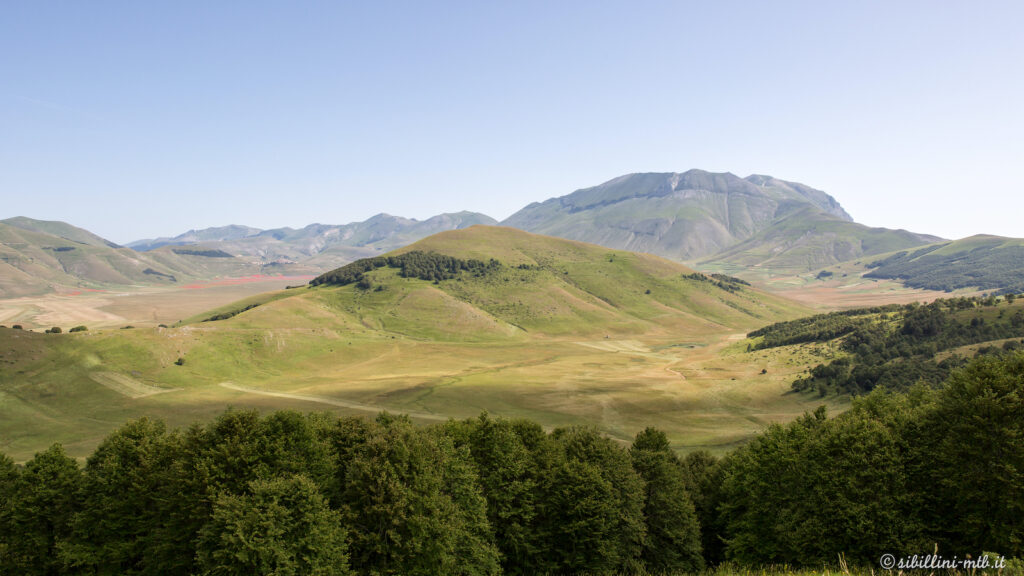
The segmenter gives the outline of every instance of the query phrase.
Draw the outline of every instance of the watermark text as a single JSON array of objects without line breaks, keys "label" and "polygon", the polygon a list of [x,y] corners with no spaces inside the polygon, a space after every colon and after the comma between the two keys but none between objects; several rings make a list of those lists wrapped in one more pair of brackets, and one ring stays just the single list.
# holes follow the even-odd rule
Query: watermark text
[{"label": "watermark text", "polygon": [[937,554],[917,555],[898,557],[892,554],[883,554],[879,562],[882,569],[889,570],[968,570],[1003,569],[1006,565],[1005,557],[984,554],[974,557],[968,555],[965,559],[954,555],[948,558]]}]

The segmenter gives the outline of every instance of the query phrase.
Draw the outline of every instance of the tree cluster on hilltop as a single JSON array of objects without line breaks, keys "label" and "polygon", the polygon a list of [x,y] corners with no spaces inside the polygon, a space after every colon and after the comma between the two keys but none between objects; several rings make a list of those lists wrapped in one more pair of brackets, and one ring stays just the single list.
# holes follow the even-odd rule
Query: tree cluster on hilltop
[{"label": "tree cluster on hilltop", "polygon": [[742,279],[727,275],[718,273],[714,273],[710,275],[703,274],[695,271],[695,273],[681,275],[685,279],[709,283],[721,289],[731,293],[738,292],[744,286],[750,286],[750,283]]},{"label": "tree cluster on hilltop", "polygon": [[500,268],[501,264],[495,258],[487,262],[474,259],[465,260],[432,252],[413,251],[393,256],[384,256],[361,259],[321,275],[309,282],[311,286],[326,285],[343,286],[358,283],[364,280],[364,274],[373,270],[386,267],[399,269],[399,276],[406,278],[415,278],[431,281],[449,280],[456,277],[463,272],[479,275]]},{"label": "tree cluster on hilltop", "polygon": [[820,566],[844,554],[853,564],[874,565],[881,554],[923,554],[938,548],[949,553],[991,551],[1019,558],[1024,550],[1024,352],[997,358],[982,358],[955,372],[941,389],[915,388],[905,394],[878,391],[855,400],[852,409],[829,420],[823,408],[787,424],[777,424],[720,459],[700,450],[680,459],[659,430],[647,428],[626,448],[585,426],[546,431],[536,422],[488,417],[417,427],[408,418],[381,414],[375,420],[279,412],[264,416],[248,411],[228,411],[209,424],[176,431],[146,417],[129,423],[105,439],[82,468],[56,444],[20,467],[0,455],[0,574],[352,574],[369,575],[684,574],[727,560],[745,566],[785,564]]}]

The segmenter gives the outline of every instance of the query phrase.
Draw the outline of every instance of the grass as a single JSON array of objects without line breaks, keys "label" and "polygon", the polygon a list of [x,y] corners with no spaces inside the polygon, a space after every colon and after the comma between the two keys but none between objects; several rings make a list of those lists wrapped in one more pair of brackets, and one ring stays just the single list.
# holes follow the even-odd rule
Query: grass
[{"label": "grass", "polygon": [[794,275],[856,258],[920,246],[928,242],[929,238],[904,231],[870,227],[839,219],[812,208],[807,208],[795,213],[739,243],[700,262],[701,267],[736,267],[743,276],[756,275],[764,269],[776,274]]}]

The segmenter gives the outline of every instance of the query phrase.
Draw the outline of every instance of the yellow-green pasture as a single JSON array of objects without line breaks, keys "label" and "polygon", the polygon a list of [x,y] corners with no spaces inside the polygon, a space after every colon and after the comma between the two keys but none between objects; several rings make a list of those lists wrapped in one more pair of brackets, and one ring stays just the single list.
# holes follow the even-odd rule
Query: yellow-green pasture
[{"label": "yellow-green pasture", "polygon": [[680,337],[538,338],[468,342],[421,340],[362,327],[319,323],[311,319],[308,325],[282,329],[256,327],[230,321],[182,326],[55,335],[0,329],[0,450],[21,461],[52,443],[61,441],[72,455],[86,456],[103,437],[129,419],[145,415],[163,418],[175,427],[210,418],[226,408],[288,409],[370,415],[380,410],[409,413],[423,422],[475,416],[485,410],[499,416],[532,418],[549,427],[589,423],[624,442],[648,425],[665,429],[675,446],[683,450],[706,448],[719,453],[759,432],[769,422],[786,421],[823,402],[818,397],[789,393],[789,382],[808,365],[820,361],[807,346],[749,353],[741,333],[713,332]]}]

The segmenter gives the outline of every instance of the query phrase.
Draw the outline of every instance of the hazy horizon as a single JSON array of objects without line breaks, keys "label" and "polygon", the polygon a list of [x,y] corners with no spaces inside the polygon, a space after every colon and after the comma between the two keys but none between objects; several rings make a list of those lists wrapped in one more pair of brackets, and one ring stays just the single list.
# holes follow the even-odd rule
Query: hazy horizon
[{"label": "hazy horizon", "polygon": [[230,224],[267,228],[358,222],[380,212],[421,220],[440,213],[470,210],[502,220],[521,207],[633,172],[679,172],[695,168],[744,176],[756,173],[805,184],[833,195],[859,223],[955,238],[981,233],[1021,237],[1024,192],[1015,171],[1024,153],[1024,79],[1017,72],[1024,42],[1013,26],[1024,16],[1024,6],[1009,2],[963,5],[919,2],[824,5],[814,2],[685,4],[667,3],[521,3],[499,7],[472,3],[341,5],[331,3],[216,5],[191,3],[157,6],[121,2],[99,5],[12,5],[0,29],[5,74],[0,80],[0,185],[4,201],[0,218],[17,216],[66,221],[119,243]]}]

